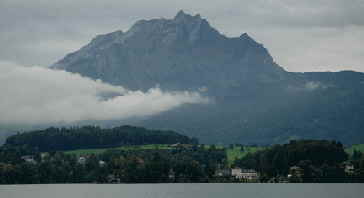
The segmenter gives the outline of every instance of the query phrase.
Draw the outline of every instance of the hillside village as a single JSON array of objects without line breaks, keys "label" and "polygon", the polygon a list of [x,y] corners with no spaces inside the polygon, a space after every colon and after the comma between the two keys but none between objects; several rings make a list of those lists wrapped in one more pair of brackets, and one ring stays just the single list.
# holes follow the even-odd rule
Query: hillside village
[{"label": "hillside village", "polygon": [[[49,128],[45,130],[29,132],[9,137],[4,145],[0,147],[0,183],[5,184],[30,183],[184,183],[188,182],[203,183],[228,182],[266,182],[277,183],[300,182],[363,182],[364,170],[364,154],[358,149],[360,145],[345,149],[344,145],[337,141],[319,140],[293,140],[288,143],[261,147],[252,145],[248,146],[239,144],[221,145],[212,145],[199,144],[197,139],[184,136],[172,131],[159,131],[136,127],[126,126],[110,129],[102,129],[98,127],[85,127],[66,129]],[[56,136],[57,142],[52,142]]]},{"label": "hillside village", "polygon": [[[108,150],[101,154],[81,154],[57,152],[48,152],[36,153],[29,155],[22,155],[14,168],[20,164],[22,168],[27,167],[24,171],[34,171],[35,167],[44,169],[48,166],[61,166],[65,163],[69,169],[64,171],[75,175],[91,173],[96,175],[89,178],[70,180],[71,179],[57,181],[57,179],[51,181],[56,183],[61,182],[81,183],[85,182],[98,183],[110,183],[149,182],[153,183],[196,182],[218,182],[251,183],[263,182],[274,183],[295,183],[305,182],[307,172],[306,168],[299,165],[295,165],[288,168],[287,174],[281,174],[267,178],[267,174],[258,167],[252,168],[247,168],[247,166],[239,165],[239,163],[243,158],[237,159],[233,164],[229,165],[226,160],[226,156],[221,154],[226,153],[225,148],[217,148],[213,146],[199,151],[200,146],[176,143],[168,145],[155,145],[154,148],[163,148],[162,150],[158,149],[153,149],[139,150],[135,148],[128,151],[124,150]],[[156,163],[163,167],[162,162],[149,159],[144,155],[161,157],[164,152],[184,152],[184,155],[194,155],[199,153],[207,157],[206,161],[213,160],[213,163],[207,164],[193,160],[181,166],[167,164],[176,162],[168,162],[162,171],[159,167],[152,166]],[[361,162],[352,158],[340,163],[339,168],[345,173],[339,181],[323,180],[327,182],[343,182],[358,181],[358,175],[363,174],[363,169],[359,168]],[[11,173],[12,166],[8,163],[0,162],[0,183],[9,183],[12,174],[17,177],[15,173]],[[149,171],[157,171],[152,169],[156,169],[161,172],[155,173],[152,178]],[[195,171],[199,169],[203,171],[192,174],[187,173],[192,170]],[[129,175],[133,173],[139,174],[145,172],[144,176]],[[220,153],[221,157],[214,156],[213,152]],[[318,183],[322,178],[317,178]],[[213,166],[213,168],[207,168],[207,166]],[[39,177],[39,183],[43,183]],[[356,155],[363,155],[356,152]],[[362,156],[358,159],[362,161]],[[127,174],[125,171],[131,171]],[[181,158],[187,157],[182,155]],[[124,169],[121,172],[120,168]]]},{"label": "hillside village", "polygon": [[[228,181],[235,182],[251,183],[260,182],[260,173],[253,169],[245,169],[238,167],[232,168],[217,168],[213,177],[218,178],[224,178]],[[272,178],[267,182],[272,183],[281,183],[298,182],[302,182],[302,178],[304,177],[304,169],[298,166],[293,166],[289,168],[289,173],[286,177],[282,176],[276,178]],[[341,167],[344,169],[346,176],[351,176],[355,175],[356,171],[353,164],[349,162],[344,162]],[[25,162],[34,165],[38,163],[33,155],[27,155],[20,158]],[[77,159],[77,163],[82,166],[86,166],[88,159],[93,156],[88,155],[83,156],[79,156]],[[107,183],[121,183],[121,179],[117,177],[117,176],[113,174],[109,174],[107,177]],[[176,175],[174,170],[170,168],[168,175],[169,181],[175,181]],[[107,166],[106,162],[102,160],[98,160],[98,167],[103,168]],[[45,153],[42,153],[41,161],[43,162],[49,155]],[[143,161],[139,162],[143,164]]]}]

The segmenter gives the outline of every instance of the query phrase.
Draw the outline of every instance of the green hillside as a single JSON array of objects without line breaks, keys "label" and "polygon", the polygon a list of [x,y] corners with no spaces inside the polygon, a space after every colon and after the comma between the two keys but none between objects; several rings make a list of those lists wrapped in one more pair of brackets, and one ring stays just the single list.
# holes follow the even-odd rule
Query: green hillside
[{"label": "green hillside", "polygon": [[[85,155],[90,155],[94,154],[96,155],[104,153],[106,151],[111,149],[116,150],[156,150],[171,149],[175,148],[170,145],[166,144],[150,144],[146,145],[125,146],[119,147],[106,148],[94,149],[79,149],[75,150],[65,151],[66,154],[74,154],[78,156]],[[241,149],[241,146],[234,146],[233,148],[229,148],[221,146],[216,146],[216,149],[225,149],[228,162],[229,165],[233,164],[234,161],[243,157],[249,153],[254,153],[256,152],[264,149],[264,147],[248,146],[243,146],[243,149]],[[211,145],[204,145],[204,148],[207,149],[211,148]]]},{"label": "green hillside", "polygon": [[345,149],[346,152],[350,155],[352,155],[354,151],[355,150],[359,151],[363,153],[364,153],[364,144],[354,144],[356,145],[352,145],[352,146]]},{"label": "green hillside", "polygon": [[228,162],[230,165],[237,159],[239,159],[243,157],[249,153],[254,153],[256,152],[264,149],[264,147],[248,146],[243,146],[243,150],[241,146],[234,146],[233,148],[229,148],[226,150]]}]

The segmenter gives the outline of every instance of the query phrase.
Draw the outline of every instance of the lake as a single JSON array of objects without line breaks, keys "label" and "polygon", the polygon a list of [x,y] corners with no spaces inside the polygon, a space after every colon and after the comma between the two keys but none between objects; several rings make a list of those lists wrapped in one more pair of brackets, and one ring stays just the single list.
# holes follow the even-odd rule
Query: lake
[{"label": "lake", "polygon": [[125,198],[234,198],[240,197],[255,198],[261,198],[265,197],[274,198],[348,198],[361,198],[364,194],[364,184],[54,184],[42,185],[6,185],[0,186],[0,198],[20,198],[24,197],[29,198],[114,198],[118,197]]}]

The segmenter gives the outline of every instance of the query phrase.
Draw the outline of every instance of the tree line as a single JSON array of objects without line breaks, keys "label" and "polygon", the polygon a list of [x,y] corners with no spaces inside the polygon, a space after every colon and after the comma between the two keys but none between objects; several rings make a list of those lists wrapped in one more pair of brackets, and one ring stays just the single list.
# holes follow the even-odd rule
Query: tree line
[{"label": "tree line", "polygon": [[[109,129],[87,126],[88,127],[60,128],[52,128],[24,133],[9,137],[5,145],[0,147],[0,184],[46,183],[88,183],[92,182],[103,183],[117,182],[128,183],[197,182],[239,182],[230,176],[217,177],[217,172],[231,169],[227,159],[226,148],[218,148],[213,145],[209,146],[199,145],[196,139],[181,135],[171,131],[149,130],[137,127],[125,126]],[[290,182],[364,182],[364,154],[355,150],[351,156],[346,153],[342,144],[336,141],[320,140],[295,140],[283,145],[273,145],[255,153],[251,153],[240,159],[235,160],[233,167],[244,169],[255,169],[259,174],[259,182],[279,182],[283,178]],[[109,149],[102,153],[80,156],[63,152],[64,150],[107,147],[115,147],[127,145],[160,144],[174,144],[181,143],[167,149],[133,149],[129,150]],[[353,166],[353,170],[348,173],[346,169],[348,164]],[[293,169],[299,174],[292,172]]]},{"label": "tree line", "polygon": [[[285,178],[291,173],[293,167],[302,171],[302,175],[298,178],[293,175],[289,182],[363,182],[364,164],[364,157],[360,160],[363,160],[361,166],[358,158],[355,163],[345,151],[343,146],[340,142],[323,140],[297,140],[282,145],[275,145],[267,149],[257,152],[253,154],[249,154],[235,162],[235,166],[257,169],[261,175],[261,181],[271,181],[276,182],[280,178]],[[345,163],[354,165],[356,172],[350,175],[345,172]]]},{"label": "tree line", "polygon": [[[216,169],[226,163],[226,154],[224,149],[207,149],[197,145],[188,148],[182,147],[170,150],[109,150],[101,154],[85,156],[85,161],[80,162],[80,157],[73,154],[67,154],[63,152],[50,152],[45,156],[38,152],[33,152],[34,157],[36,162],[32,163],[19,160],[21,158],[9,157],[12,155],[30,154],[29,150],[19,148],[16,154],[13,149],[3,150],[0,153],[0,184],[60,183],[111,183],[115,182],[126,183],[153,183],[176,182],[214,182],[219,181],[213,177]],[[222,179],[221,182],[230,180]],[[8,159],[2,158],[7,156]]]},{"label": "tree line", "polygon": [[55,128],[53,127],[42,130],[38,130],[34,131],[16,134],[7,138],[5,145],[10,146],[23,146],[25,145],[43,152],[46,151],[74,150],[75,149],[100,148],[116,147],[128,145],[160,144],[173,144],[177,143],[186,144],[198,144],[198,140],[194,138],[190,138],[172,131],[151,130],[140,127],[128,126],[122,126],[109,129],[106,129],[95,126],[83,126],[85,127],[62,128]]}]

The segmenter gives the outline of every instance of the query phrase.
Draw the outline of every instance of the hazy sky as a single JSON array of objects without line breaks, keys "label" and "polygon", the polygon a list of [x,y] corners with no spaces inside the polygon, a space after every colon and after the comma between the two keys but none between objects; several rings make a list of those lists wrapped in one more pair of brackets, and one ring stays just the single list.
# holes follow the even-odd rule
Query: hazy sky
[{"label": "hazy sky", "polygon": [[0,62],[11,62],[24,65],[36,65],[47,66],[62,58],[66,54],[76,50],[87,43],[98,34],[102,34],[121,29],[125,31],[137,20],[163,17],[172,18],[181,9],[188,13],[194,14],[199,13],[221,32],[228,36],[238,36],[245,32],[268,48],[277,63],[289,71],[326,71],[349,70],[364,71],[364,0],[306,0],[302,1],[284,0],[187,0],[180,1],[164,0],[64,0],[57,1],[44,0],[0,0]]}]

